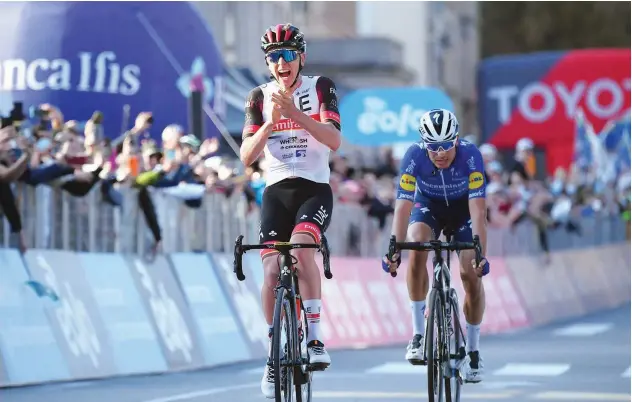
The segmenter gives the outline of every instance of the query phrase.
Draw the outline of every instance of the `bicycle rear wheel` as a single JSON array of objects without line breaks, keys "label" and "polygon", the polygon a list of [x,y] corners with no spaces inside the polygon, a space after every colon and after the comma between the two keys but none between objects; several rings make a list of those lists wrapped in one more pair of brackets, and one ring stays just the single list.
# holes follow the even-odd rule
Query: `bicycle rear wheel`
[{"label": "bicycle rear wheel", "polygon": [[446,401],[451,402],[460,402],[461,392],[461,388],[463,381],[457,368],[457,363],[465,357],[465,344],[463,341],[464,338],[460,321],[460,312],[459,308],[458,297],[454,289],[450,289],[448,302],[450,307],[450,315],[447,319],[448,329],[448,353],[456,358],[450,360],[451,377],[445,379],[446,397]]},{"label": "bicycle rear wheel", "polygon": [[443,310],[441,306],[440,294],[436,289],[432,289],[428,298],[427,308],[429,312],[426,328],[426,341],[425,352],[427,364],[428,392],[428,396],[429,402],[438,402],[443,401],[444,393],[444,385],[442,368],[443,318]]},{"label": "bicycle rear wheel", "polygon": [[277,289],[276,299],[273,322],[272,353],[272,361],[275,377],[275,402],[292,402],[294,393],[294,381],[292,367],[288,367],[288,363],[294,361],[296,347],[294,342],[296,331],[293,322],[293,312],[289,292],[283,287]]}]

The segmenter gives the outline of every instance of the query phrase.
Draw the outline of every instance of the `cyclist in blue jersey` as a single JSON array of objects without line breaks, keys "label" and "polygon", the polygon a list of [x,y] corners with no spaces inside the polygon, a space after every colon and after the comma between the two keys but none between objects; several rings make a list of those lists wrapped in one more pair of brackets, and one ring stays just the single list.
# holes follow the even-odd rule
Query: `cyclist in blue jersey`
[{"label": "cyclist in blue jersey", "polygon": [[[442,230],[451,229],[457,241],[471,242],[474,234],[480,237],[483,257],[486,251],[486,222],[485,181],[482,155],[475,145],[459,138],[459,127],[456,117],[452,112],[442,109],[433,109],[421,116],[419,129],[422,141],[411,145],[401,162],[399,187],[397,193],[392,231],[398,241],[424,242],[438,238]],[[463,304],[466,321],[466,357],[458,365],[466,382],[481,382],[484,372],[483,363],[479,350],[480,325],[483,318],[485,300],[482,276],[489,274],[489,262],[485,259],[476,267],[474,250],[466,250],[459,254],[460,272],[466,296]],[[411,251],[407,281],[411,302],[413,326],[413,337],[407,348],[406,359],[414,365],[423,363],[423,338],[425,326],[425,301],[429,285],[428,271],[426,267],[428,252]],[[395,254],[393,262],[383,257],[382,268],[388,272],[394,272],[401,262],[401,256]]]}]

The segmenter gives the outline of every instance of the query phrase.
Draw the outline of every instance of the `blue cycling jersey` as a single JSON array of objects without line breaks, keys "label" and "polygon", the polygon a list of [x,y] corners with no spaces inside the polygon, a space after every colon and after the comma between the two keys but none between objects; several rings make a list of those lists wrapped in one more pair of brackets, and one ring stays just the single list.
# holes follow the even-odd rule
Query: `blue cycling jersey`
[{"label": "blue cycling jersey", "polygon": [[433,203],[438,202],[450,207],[450,201],[485,197],[486,181],[485,181],[482,155],[475,145],[464,140],[459,140],[454,161],[447,169],[437,169],[430,159],[423,143],[415,143],[410,146],[401,162],[400,175],[400,180],[397,193],[397,198],[411,201],[420,200],[427,200]]}]

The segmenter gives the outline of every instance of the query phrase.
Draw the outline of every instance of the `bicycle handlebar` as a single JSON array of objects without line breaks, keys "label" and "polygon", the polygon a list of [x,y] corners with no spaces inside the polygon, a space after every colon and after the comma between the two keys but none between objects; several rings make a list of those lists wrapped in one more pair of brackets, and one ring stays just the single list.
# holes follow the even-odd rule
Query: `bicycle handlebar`
[{"label": "bicycle handlebar", "polygon": [[[399,251],[404,250],[427,251],[441,252],[442,250],[455,251],[474,249],[476,254],[475,260],[478,267],[482,259],[482,253],[479,236],[475,235],[473,238],[473,242],[460,242],[454,241],[448,242],[444,242],[437,240],[432,240],[428,242],[397,242],[396,237],[392,235],[389,242],[389,250],[387,256],[390,262],[393,260],[393,256]],[[391,277],[396,277],[398,272],[391,272]]]},{"label": "bicycle handlebar", "polygon": [[235,242],[234,257],[234,271],[239,281],[245,280],[245,276],[243,272],[242,261],[242,255],[249,250],[262,249],[273,249],[282,252],[288,252],[293,249],[307,248],[310,249],[316,249],[322,254],[323,258],[324,275],[327,279],[331,279],[333,276],[330,267],[330,257],[328,245],[326,238],[322,235],[321,244],[305,243],[301,243],[279,242],[267,244],[246,245],[242,244],[244,235],[239,235]]}]

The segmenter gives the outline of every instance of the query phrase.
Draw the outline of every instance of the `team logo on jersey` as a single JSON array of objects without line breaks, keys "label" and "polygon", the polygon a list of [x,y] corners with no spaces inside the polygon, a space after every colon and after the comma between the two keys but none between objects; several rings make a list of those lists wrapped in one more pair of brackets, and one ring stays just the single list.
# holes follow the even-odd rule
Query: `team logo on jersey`
[{"label": "team logo on jersey", "polygon": [[480,188],[483,184],[484,180],[483,175],[479,172],[474,172],[469,175],[469,189],[472,190]]},{"label": "team logo on jersey", "polygon": [[408,174],[403,174],[400,180],[400,186],[403,190],[408,191],[414,191],[416,187],[416,179],[412,176]]}]

